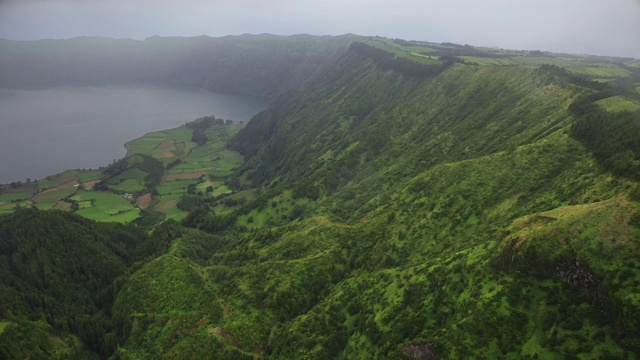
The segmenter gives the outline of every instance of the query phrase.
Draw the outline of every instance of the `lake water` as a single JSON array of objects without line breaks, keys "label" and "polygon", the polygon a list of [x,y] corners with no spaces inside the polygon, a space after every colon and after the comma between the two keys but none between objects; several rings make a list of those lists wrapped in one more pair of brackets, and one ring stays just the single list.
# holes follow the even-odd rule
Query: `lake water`
[{"label": "lake water", "polygon": [[107,165],[125,155],[124,143],[141,136],[148,132],[173,128],[202,116],[211,115],[221,118],[247,122],[253,115],[267,107],[268,101],[258,98],[215,93],[197,87],[153,85],[57,88],[42,90],[24,90],[0,89],[0,183],[40,179],[67,169],[92,168]]}]

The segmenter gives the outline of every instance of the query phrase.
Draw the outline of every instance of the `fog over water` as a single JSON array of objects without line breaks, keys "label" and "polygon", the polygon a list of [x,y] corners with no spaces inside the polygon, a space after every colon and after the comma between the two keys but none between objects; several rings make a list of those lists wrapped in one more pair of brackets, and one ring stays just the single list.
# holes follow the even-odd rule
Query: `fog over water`
[{"label": "fog over water", "polygon": [[55,88],[43,90],[16,90],[0,89],[0,183],[38,179],[67,169],[84,168],[95,168],[106,165],[126,154],[124,143],[148,132],[177,127],[198,117],[209,115],[246,122],[254,115],[266,107],[267,100],[250,97],[215,93],[195,87],[180,86],[132,85],[124,86]]}]

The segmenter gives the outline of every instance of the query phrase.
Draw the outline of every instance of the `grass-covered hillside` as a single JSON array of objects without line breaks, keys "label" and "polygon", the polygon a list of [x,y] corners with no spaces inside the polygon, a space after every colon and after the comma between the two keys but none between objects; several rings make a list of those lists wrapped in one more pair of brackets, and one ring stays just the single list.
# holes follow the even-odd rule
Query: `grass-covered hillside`
[{"label": "grass-covered hillside", "polygon": [[[153,229],[120,251],[123,267],[115,261],[110,296],[91,309],[104,315],[104,346],[47,316],[47,305],[13,300],[13,310],[0,313],[0,349],[8,354],[31,354],[29,344],[42,340],[42,354],[52,357],[69,354],[127,359],[333,359],[459,359],[463,358],[556,359],[634,359],[640,357],[640,257],[640,200],[639,95],[632,86],[638,73],[631,60],[572,56],[371,38],[353,44],[338,59],[300,87],[281,96],[242,129],[204,118],[177,129],[152,133],[127,144],[128,156],[95,174],[97,190],[77,190],[66,198],[82,216],[83,196],[129,191],[152,200],[135,225],[85,224],[113,229]],[[8,299],[15,299],[24,281],[37,281],[49,271],[16,273],[8,259],[1,268],[14,279],[4,284]],[[24,210],[6,216],[1,229],[15,238],[11,225],[23,216],[56,216],[60,225],[79,220],[74,214]],[[49,193],[34,191],[29,200],[6,200],[28,206]],[[64,280],[68,289],[82,288],[86,276]],[[588,75],[587,68],[608,69],[607,63],[620,71]],[[34,293],[51,296],[47,289],[31,285]],[[31,234],[27,238],[45,243],[46,236]],[[611,77],[607,85],[592,76]],[[32,330],[16,332],[20,323]],[[178,190],[181,180],[190,185]]]}]

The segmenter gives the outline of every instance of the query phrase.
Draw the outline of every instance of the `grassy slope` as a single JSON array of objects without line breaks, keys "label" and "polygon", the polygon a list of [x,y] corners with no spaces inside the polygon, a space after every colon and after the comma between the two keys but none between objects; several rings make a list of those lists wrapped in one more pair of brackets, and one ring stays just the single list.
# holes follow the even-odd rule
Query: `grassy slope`
[{"label": "grassy slope", "polygon": [[[238,221],[257,230],[230,234],[211,258],[197,265],[217,290],[214,300],[222,305],[224,317],[209,325],[211,339],[222,340],[225,348],[276,358],[399,358],[412,348],[452,358],[501,358],[634,357],[638,349],[634,321],[620,322],[624,314],[635,314],[639,308],[633,295],[637,273],[632,255],[638,230],[627,224],[638,203],[626,199],[634,184],[601,173],[592,156],[567,133],[573,120],[566,110],[573,98],[593,91],[566,83],[547,72],[528,68],[455,65],[432,79],[414,79],[378,65],[360,54],[349,54],[336,64],[335,71],[325,73],[303,89],[277,101],[243,130],[233,141],[252,158],[235,180],[243,186],[260,185],[267,187],[256,199],[264,202]],[[303,216],[292,222],[267,221],[291,210],[290,190],[309,191],[309,183],[320,192],[317,201],[305,201]],[[198,339],[202,326],[193,323],[188,333]],[[131,337],[124,351],[138,347],[141,341]],[[160,325],[148,325],[140,332],[160,331]],[[604,251],[615,265],[600,257]],[[622,247],[611,233],[621,235]]]},{"label": "grassy slope", "polygon": [[[551,73],[528,67],[455,64],[438,75],[414,78],[405,71],[352,52],[304,88],[280,98],[235,138],[235,146],[253,157],[234,178],[236,186],[261,186],[261,192],[250,189],[229,196],[204,218],[206,223],[241,210],[235,224],[221,237],[164,223],[149,239],[148,260],[138,264],[114,302],[113,315],[121,358],[267,357],[276,358],[401,358],[412,351],[452,358],[634,358],[639,351],[637,315],[640,309],[636,293],[639,279],[635,256],[638,236],[638,202],[631,200],[635,183],[602,173],[586,149],[568,135],[573,120],[566,109],[574,98],[593,91],[570,84]],[[219,155],[219,179],[229,174],[226,151],[213,142],[194,152],[183,167],[187,170]],[[167,163],[158,133],[136,145]],[[185,189],[167,180],[158,189],[162,199]],[[393,53],[404,58],[423,57],[416,48],[397,48]],[[210,139],[220,134],[210,129]]]}]

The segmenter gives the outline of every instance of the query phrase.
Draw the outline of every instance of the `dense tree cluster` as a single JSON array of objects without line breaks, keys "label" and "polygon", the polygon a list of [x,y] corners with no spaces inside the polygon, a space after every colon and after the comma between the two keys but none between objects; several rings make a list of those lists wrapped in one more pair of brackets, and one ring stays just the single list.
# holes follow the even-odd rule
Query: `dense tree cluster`
[{"label": "dense tree cluster", "polygon": [[[75,333],[90,349],[105,357],[114,351],[118,343],[117,330],[108,315],[119,288],[117,279],[127,275],[130,265],[145,256],[136,249],[145,240],[145,233],[133,226],[96,223],[73,214],[56,211],[25,210],[18,211],[9,218],[0,219],[0,304],[0,318],[19,324],[14,330],[25,332],[17,338],[29,339],[29,334],[43,336],[50,331],[45,328],[32,328],[29,321],[44,321],[52,330]],[[5,341],[0,341],[0,358],[25,358],[24,349],[14,349]]]}]

